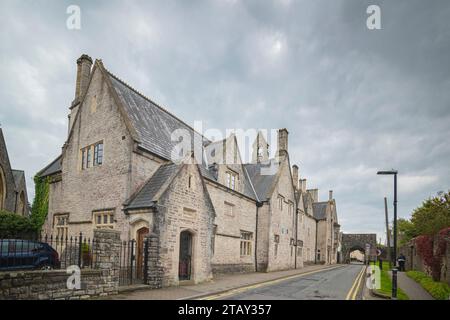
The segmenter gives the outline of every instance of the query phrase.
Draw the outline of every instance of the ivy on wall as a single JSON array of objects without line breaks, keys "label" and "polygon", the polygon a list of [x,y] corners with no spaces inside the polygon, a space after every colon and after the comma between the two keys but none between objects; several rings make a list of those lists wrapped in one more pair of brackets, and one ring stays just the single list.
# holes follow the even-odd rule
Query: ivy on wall
[{"label": "ivy on wall", "polygon": [[41,177],[37,175],[34,177],[35,189],[35,196],[33,201],[32,208],[31,219],[38,230],[41,230],[46,218],[48,213],[49,193],[49,187],[50,177]]}]

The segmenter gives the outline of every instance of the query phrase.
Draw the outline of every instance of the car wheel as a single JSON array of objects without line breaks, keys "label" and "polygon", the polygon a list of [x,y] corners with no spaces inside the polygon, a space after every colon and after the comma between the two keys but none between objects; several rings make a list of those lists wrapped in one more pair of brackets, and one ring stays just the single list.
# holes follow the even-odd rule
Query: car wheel
[{"label": "car wheel", "polygon": [[42,270],[51,270],[54,268],[50,265],[48,264],[44,264],[40,266],[39,269]]}]

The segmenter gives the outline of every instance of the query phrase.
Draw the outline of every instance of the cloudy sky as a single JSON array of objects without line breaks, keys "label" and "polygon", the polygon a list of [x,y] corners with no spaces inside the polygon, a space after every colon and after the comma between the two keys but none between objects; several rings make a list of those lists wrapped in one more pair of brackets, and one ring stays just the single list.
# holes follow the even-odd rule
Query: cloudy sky
[{"label": "cloudy sky", "polygon": [[[32,176],[59,154],[66,137],[68,108],[74,96],[77,58],[83,53],[102,60],[108,69],[189,123],[201,120],[205,128],[262,128],[269,129],[286,127],[289,131],[289,147],[291,161],[299,165],[301,176],[308,179],[308,188],[320,188],[320,198],[325,199],[332,188],[337,201],[339,218],[344,232],[375,232],[384,239],[384,196],[388,196],[392,213],[392,178],[375,176],[377,169],[399,169],[399,216],[406,217],[426,198],[450,187],[450,2],[446,0],[422,1],[339,0],[307,1],[285,0],[134,1],[0,1],[0,118],[13,168],[26,170],[29,195],[34,196]],[[381,7],[381,30],[370,30],[366,28],[367,8],[371,3]],[[66,25],[67,6],[77,4],[81,10],[81,30],[69,30]]]}]

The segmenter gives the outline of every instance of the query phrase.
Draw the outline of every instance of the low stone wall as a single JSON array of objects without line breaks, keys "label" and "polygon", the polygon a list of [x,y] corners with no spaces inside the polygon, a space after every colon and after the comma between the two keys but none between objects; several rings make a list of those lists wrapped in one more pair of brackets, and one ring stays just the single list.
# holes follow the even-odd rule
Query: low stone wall
[{"label": "low stone wall", "polygon": [[254,264],[249,263],[251,264],[213,264],[212,266],[212,270],[213,274],[221,274],[240,273],[246,273],[255,272],[255,269]]},{"label": "low stone wall", "polygon": [[67,285],[67,281],[71,275],[64,270],[11,271],[5,272],[0,272],[0,300],[23,299],[49,299],[53,300],[62,299],[86,299],[94,297],[118,294],[119,278],[120,236],[120,232],[111,230],[94,230],[94,237],[96,240],[94,249],[97,259],[95,263],[95,269],[81,269],[80,273],[80,289],[69,289]]},{"label": "low stone wall", "polygon": [[117,293],[117,289],[114,283],[106,281],[102,274],[103,270],[81,270],[81,289],[77,290],[67,288],[67,280],[70,275],[64,270],[56,270],[48,271],[32,271],[0,272],[0,300],[6,300],[26,299],[33,300],[46,300],[50,299],[54,300],[71,299],[86,299],[97,296],[104,296]]}]

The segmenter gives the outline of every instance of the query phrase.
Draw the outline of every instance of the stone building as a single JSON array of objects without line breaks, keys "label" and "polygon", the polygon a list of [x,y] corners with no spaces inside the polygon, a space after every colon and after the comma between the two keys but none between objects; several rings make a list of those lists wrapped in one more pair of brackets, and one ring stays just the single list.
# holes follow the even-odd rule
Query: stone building
[{"label": "stone building", "polygon": [[[159,260],[163,269],[163,286],[176,285],[183,280],[199,282],[209,279],[216,273],[284,270],[303,266],[304,261],[312,262],[315,255],[316,234],[312,202],[306,211],[303,206],[307,192],[300,190],[297,165],[291,168],[288,149],[288,132],[285,128],[278,131],[277,153],[270,158],[268,144],[262,133],[258,134],[253,146],[252,163],[244,163],[241,157],[236,137],[232,135],[220,141],[210,141],[181,120],[109,72],[100,60],[93,61],[89,56],[83,55],[76,61],[78,65],[75,98],[70,107],[68,137],[62,149],[62,154],[38,174],[43,177],[50,177],[49,211],[43,232],[61,236],[82,232],[90,236],[95,228],[110,228],[120,231],[122,240],[137,239],[139,255],[145,235],[152,233],[159,237]],[[182,138],[174,137],[175,132],[182,132]],[[331,231],[320,235],[331,237]]]},{"label": "stone building", "polygon": [[10,163],[5,141],[4,138],[2,128],[0,128],[0,210],[3,210],[16,213],[23,216],[28,216],[30,212],[27,194],[25,175],[24,171],[12,169]]}]

